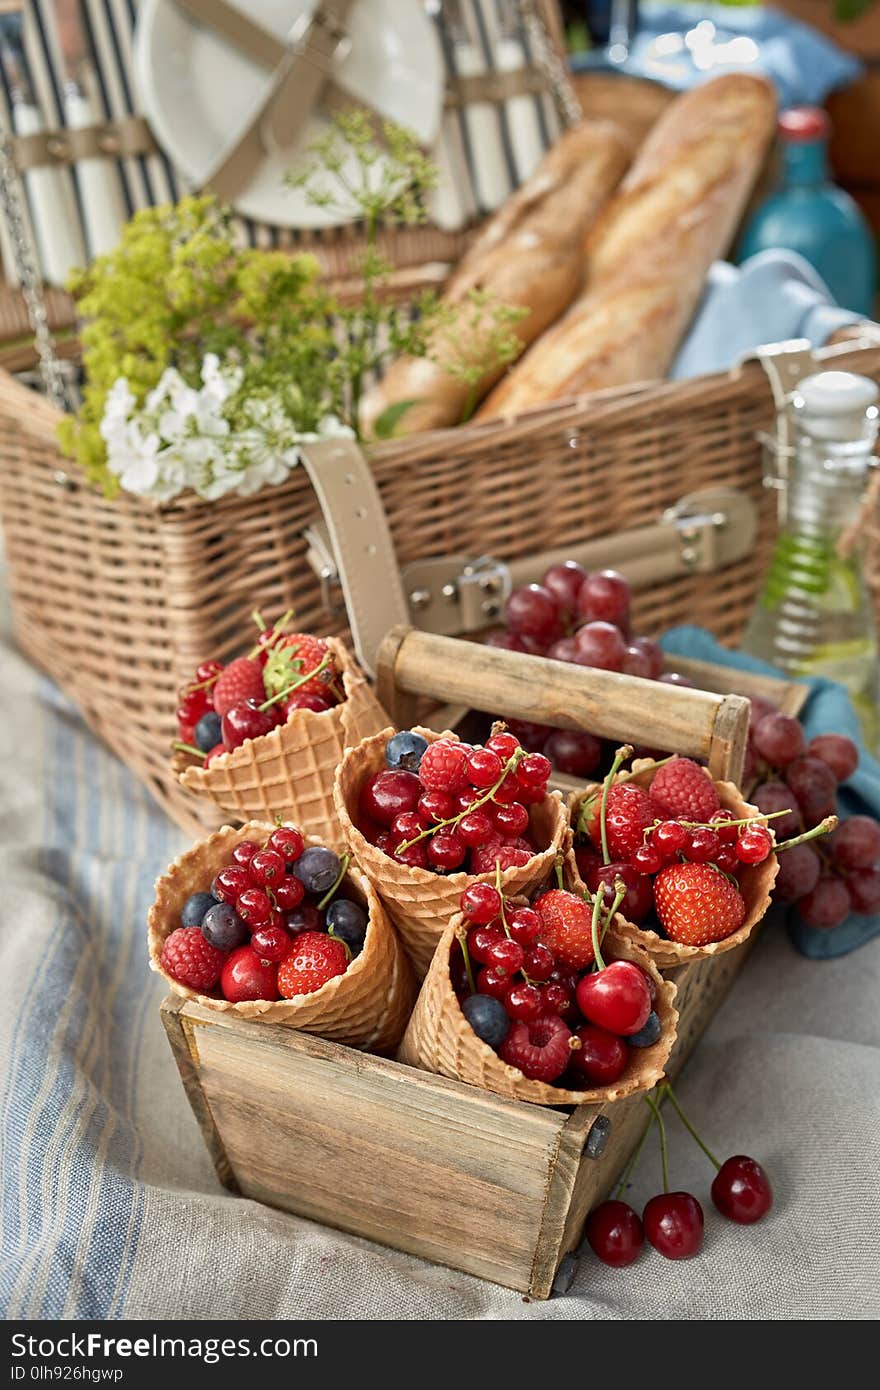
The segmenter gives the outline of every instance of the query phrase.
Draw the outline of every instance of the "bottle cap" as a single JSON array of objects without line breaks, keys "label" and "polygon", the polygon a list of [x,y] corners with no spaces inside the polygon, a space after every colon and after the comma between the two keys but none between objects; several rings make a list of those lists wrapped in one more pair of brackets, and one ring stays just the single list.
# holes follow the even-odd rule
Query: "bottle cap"
[{"label": "bottle cap", "polygon": [[824,111],[817,107],[802,106],[790,108],[781,114],[778,121],[778,129],[783,140],[790,143],[808,142],[826,136],[829,129],[829,120]]},{"label": "bottle cap", "polygon": [[859,439],[876,430],[877,402],[880,397],[880,390],[873,380],[850,372],[829,370],[808,376],[799,383],[793,398],[795,417],[800,428],[816,438],[842,441]]}]

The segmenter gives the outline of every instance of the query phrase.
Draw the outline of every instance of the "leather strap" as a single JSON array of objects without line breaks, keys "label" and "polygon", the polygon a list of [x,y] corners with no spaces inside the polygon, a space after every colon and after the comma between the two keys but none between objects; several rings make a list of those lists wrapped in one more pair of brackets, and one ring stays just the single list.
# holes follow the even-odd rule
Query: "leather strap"
[{"label": "leather strap", "polygon": [[38,167],[64,165],[91,158],[114,158],[153,154],[157,152],[157,145],[145,119],[139,116],[132,116],[74,129],[44,131],[24,136],[13,136],[13,151],[17,169],[22,172]]},{"label": "leather strap", "polygon": [[391,626],[410,623],[409,611],[385,511],[365,455],[353,439],[325,439],[299,446],[301,457],[324,516],[347,609],[355,651],[363,668],[374,675],[379,646]]},{"label": "leather strap", "polygon": [[[345,23],[354,0],[319,0],[301,35],[294,32],[291,45],[281,45],[282,55],[273,70],[273,79],[264,102],[254,114],[248,126],[229,147],[204,182],[223,200],[231,203],[248,184],[265,153],[262,131],[264,124],[277,147],[288,148],[293,144],[331,76],[332,64],[345,34]],[[203,23],[216,28],[233,43],[244,42],[246,51],[257,50],[261,62],[278,54],[277,41],[225,0],[179,0],[186,10]]]},{"label": "leather strap", "polygon": [[519,97],[545,94],[547,87],[546,79],[536,66],[524,66],[506,71],[495,70],[469,75],[452,74],[448,77],[444,105],[448,108],[460,108],[482,102],[497,104]]}]

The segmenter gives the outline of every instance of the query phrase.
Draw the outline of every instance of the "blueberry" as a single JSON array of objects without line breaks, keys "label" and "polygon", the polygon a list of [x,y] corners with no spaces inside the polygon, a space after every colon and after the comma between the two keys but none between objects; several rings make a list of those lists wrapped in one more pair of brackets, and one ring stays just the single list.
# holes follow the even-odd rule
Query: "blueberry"
[{"label": "blueberry", "polygon": [[210,944],[221,950],[230,950],[246,942],[248,934],[245,924],[231,904],[221,902],[216,904],[207,911],[201,923],[202,934]]},{"label": "blueberry", "polygon": [[207,911],[219,901],[209,892],[199,892],[190,896],[185,903],[181,912],[181,925],[185,927],[200,926]]},{"label": "blueberry", "polygon": [[631,1046],[643,1048],[652,1046],[659,1039],[661,1032],[661,1022],[656,1012],[652,1011],[649,1015],[643,1028],[633,1035],[627,1035],[624,1041]]},{"label": "blueberry", "polygon": [[295,864],[295,875],[301,882],[308,893],[323,895],[332,887],[338,876],[340,868],[340,859],[330,848],[320,847],[307,847]]},{"label": "blueberry", "polygon": [[367,927],[367,914],[359,904],[347,899],[335,899],[328,907],[326,913],[326,927],[333,935],[342,940],[355,952],[363,947]]},{"label": "blueberry", "polygon": [[386,744],[385,755],[387,766],[391,769],[400,769],[412,772],[417,772],[423,755],[428,745],[426,740],[420,735],[411,731],[403,731],[394,735]]},{"label": "blueberry", "polygon": [[467,998],[462,1005],[462,1011],[475,1033],[490,1046],[496,1049],[502,1044],[509,1030],[510,1021],[501,1001],[488,995],[476,994]]},{"label": "blueberry", "polygon": [[221,727],[221,719],[219,715],[213,712],[209,712],[201,717],[195,726],[194,733],[195,745],[203,752],[209,752],[222,740]]}]

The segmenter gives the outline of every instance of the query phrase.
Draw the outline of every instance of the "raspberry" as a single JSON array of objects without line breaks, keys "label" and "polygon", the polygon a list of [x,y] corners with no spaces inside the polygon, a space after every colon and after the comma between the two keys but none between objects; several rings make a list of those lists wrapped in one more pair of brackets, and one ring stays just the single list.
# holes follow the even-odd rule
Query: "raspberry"
[{"label": "raspberry", "polygon": [[541,919],[540,939],[553,953],[558,963],[575,970],[583,970],[593,963],[594,955],[591,932],[592,914],[584,899],[564,890],[554,889],[541,896],[537,903],[537,910]]},{"label": "raspberry", "polygon": [[423,787],[430,791],[445,791],[454,793],[464,786],[467,780],[467,768],[466,751],[460,744],[448,739],[438,739],[428,747],[421,759],[418,776]]},{"label": "raspberry", "polygon": [[203,935],[199,927],[181,928],[173,931],[165,940],[161,956],[161,966],[169,975],[180,983],[194,990],[203,991],[212,989],[218,982],[225,959],[225,953],[209,943]]},{"label": "raspberry", "polygon": [[711,778],[701,766],[688,758],[677,757],[658,769],[651,786],[651,796],[664,815],[672,819],[679,818],[706,824],[720,808],[720,798]]},{"label": "raspberry", "polygon": [[344,942],[323,932],[305,932],[296,938],[292,951],[278,968],[278,989],[283,998],[289,998],[317,991],[332,978],[345,973],[350,958]]},{"label": "raspberry", "polygon": [[471,852],[470,871],[473,875],[494,871],[498,860],[503,871],[511,867],[523,867],[533,857],[535,850],[528,842],[520,837],[514,840],[506,840],[494,835],[491,839]]},{"label": "raspberry", "polygon": [[[643,831],[662,817],[652,795],[635,783],[617,783],[610,788],[606,808],[606,828],[609,850],[613,859],[627,861],[644,842]],[[587,833],[597,848],[601,848],[601,794],[597,793],[590,803]]]},{"label": "raspberry", "polygon": [[284,636],[273,648],[263,668],[263,679],[266,690],[270,695],[279,693],[294,684],[303,677],[323,666],[320,673],[296,686],[296,695],[326,695],[337,674],[327,643],[321,639],[308,634],[297,633]]},{"label": "raspberry", "polygon": [[558,1014],[547,1014],[530,1022],[520,1021],[513,1022],[506,1037],[499,1050],[499,1055],[504,1062],[518,1069],[528,1078],[551,1083],[559,1078],[567,1067],[571,1053],[569,1045],[572,1034]]},{"label": "raspberry", "polygon": [[258,706],[266,700],[261,667],[257,662],[247,657],[241,657],[231,662],[218,678],[213,691],[214,708],[217,714],[223,716],[234,706],[252,699]]},{"label": "raspberry", "polygon": [[654,898],[657,915],[669,939],[680,944],[699,946],[726,938],[740,927],[745,915],[745,902],[737,887],[717,869],[707,864],[684,863],[671,865],[661,871],[654,882]]}]

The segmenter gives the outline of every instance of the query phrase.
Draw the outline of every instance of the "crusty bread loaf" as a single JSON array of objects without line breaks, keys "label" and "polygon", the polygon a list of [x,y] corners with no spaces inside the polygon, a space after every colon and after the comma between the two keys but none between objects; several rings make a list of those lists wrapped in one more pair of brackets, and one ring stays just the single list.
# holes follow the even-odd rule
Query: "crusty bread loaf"
[{"label": "crusty bread loaf", "polygon": [[[399,358],[365,398],[360,414],[363,433],[371,434],[376,420],[390,406],[403,401],[415,402],[399,420],[395,433],[402,434],[458,424],[472,388],[442,368],[446,334],[453,340],[468,334],[473,311],[467,296],[474,290],[484,291],[493,301],[529,311],[512,328],[525,349],[570,305],[583,284],[584,237],[626,169],[632,150],[626,137],[609,121],[582,122],[565,132],[546,155],[532,177],[503,206],[474,241],[443,292],[447,304],[462,304],[461,312],[432,345],[431,358]],[[505,369],[497,367],[476,386],[475,399],[481,399]]]},{"label": "crusty bread loaf", "polygon": [[710,264],[727,250],[773,134],[776,102],[769,83],[748,75],[726,75],[679,97],[657,121],[619,190],[586,238],[587,275],[585,290],[568,311],[509,372],[485,402],[479,418],[515,413],[534,405],[611,386],[664,376],[699,300]]}]

